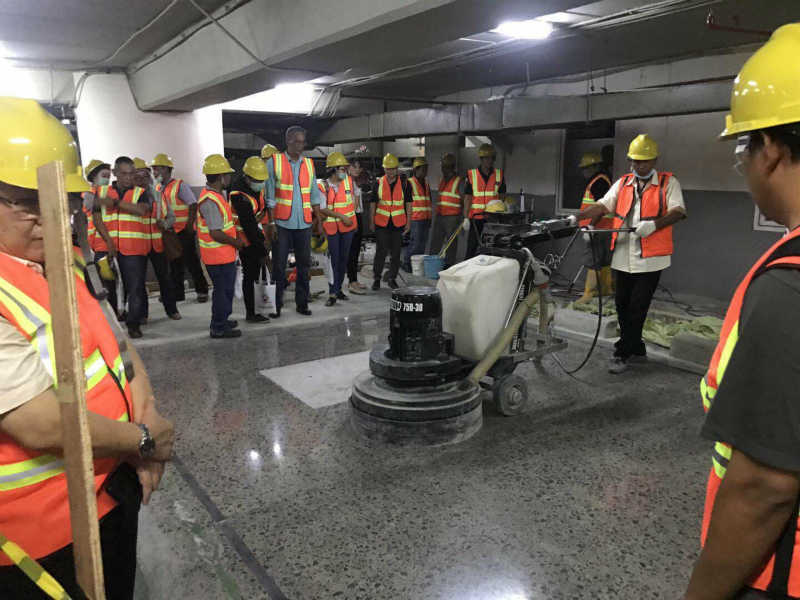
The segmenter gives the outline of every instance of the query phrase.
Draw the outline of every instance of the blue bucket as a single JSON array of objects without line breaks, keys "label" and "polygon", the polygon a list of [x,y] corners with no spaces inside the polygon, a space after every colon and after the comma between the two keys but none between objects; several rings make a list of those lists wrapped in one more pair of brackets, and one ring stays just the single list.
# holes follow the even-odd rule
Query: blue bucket
[{"label": "blue bucket", "polygon": [[444,259],[439,257],[438,255],[426,255],[423,262],[425,279],[439,279],[439,273],[444,267]]}]

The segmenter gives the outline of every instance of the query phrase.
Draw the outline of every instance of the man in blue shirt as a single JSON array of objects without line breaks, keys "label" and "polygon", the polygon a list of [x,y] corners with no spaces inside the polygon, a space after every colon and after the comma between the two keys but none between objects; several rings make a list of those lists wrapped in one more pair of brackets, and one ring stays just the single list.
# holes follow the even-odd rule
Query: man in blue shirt
[{"label": "man in blue shirt", "polygon": [[[303,190],[309,195],[312,210],[319,217],[319,207],[321,200],[312,161],[303,157],[306,140],[306,131],[300,126],[290,126],[286,132],[286,152],[274,155],[272,160],[267,162],[269,175],[265,188],[266,200],[270,215],[270,234],[278,239],[273,248],[273,279],[276,284],[276,311],[268,316],[275,318],[280,317],[286,278],[285,272],[289,249],[293,247],[297,268],[297,274],[295,298],[297,313],[308,316],[312,314],[308,306],[310,294],[309,285],[311,226],[311,221],[303,207]],[[286,186],[288,171],[284,166],[288,164],[291,170],[289,181],[292,189],[291,210],[287,218],[277,218],[286,215],[286,206],[282,204],[276,210],[276,184]],[[283,181],[276,182],[276,161],[281,161],[279,168]],[[301,189],[301,184],[306,178],[310,189],[306,190]]]}]

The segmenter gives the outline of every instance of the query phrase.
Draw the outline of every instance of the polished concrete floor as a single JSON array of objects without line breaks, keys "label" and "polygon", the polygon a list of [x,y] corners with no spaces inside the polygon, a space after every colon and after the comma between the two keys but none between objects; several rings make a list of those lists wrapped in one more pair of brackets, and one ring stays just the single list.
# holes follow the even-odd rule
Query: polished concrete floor
[{"label": "polished concrete floor", "polygon": [[[373,446],[356,439],[349,425],[346,393],[321,391],[304,381],[315,376],[316,359],[341,357],[343,369],[353,369],[353,356],[386,336],[388,291],[334,313],[324,312],[324,320],[279,322],[246,329],[239,340],[212,340],[197,334],[172,343],[159,307],[141,348],[162,409],[177,425],[176,461],[167,470],[162,489],[141,513],[137,600],[185,598],[232,599],[496,600],[602,598],[627,599],[680,597],[697,552],[704,487],[711,447],[697,435],[702,421],[697,376],[655,364],[641,365],[622,377],[606,374],[606,356],[599,352],[574,379],[563,374],[552,359],[518,368],[532,386],[534,402],[529,413],[517,418],[500,417],[487,401],[482,430],[470,440],[454,446],[426,449],[396,449]],[[210,305],[186,305],[180,327],[202,330]],[[567,366],[578,364],[587,347],[574,345],[560,356]],[[297,382],[281,368],[296,365]],[[279,386],[269,374],[284,373]],[[326,400],[315,404],[308,391]]]}]

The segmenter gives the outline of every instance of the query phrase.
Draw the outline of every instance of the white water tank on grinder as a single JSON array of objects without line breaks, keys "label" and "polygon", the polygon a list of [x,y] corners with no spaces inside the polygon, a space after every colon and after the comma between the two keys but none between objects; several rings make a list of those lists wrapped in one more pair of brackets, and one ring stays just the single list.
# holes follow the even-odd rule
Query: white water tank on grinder
[{"label": "white water tank on grinder", "polygon": [[480,255],[440,272],[437,287],[441,296],[443,315],[443,330],[454,335],[455,355],[474,361],[480,360],[505,324],[505,320],[519,284],[520,264],[515,260],[496,256]]}]

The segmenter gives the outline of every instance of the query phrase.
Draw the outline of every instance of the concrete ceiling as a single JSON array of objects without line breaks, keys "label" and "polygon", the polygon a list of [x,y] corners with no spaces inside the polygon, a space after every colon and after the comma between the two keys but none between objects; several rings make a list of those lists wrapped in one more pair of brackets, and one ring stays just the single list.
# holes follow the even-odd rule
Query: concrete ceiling
[{"label": "concrete ceiling", "polygon": [[[105,67],[118,68],[125,67],[176,37],[190,25],[206,19],[189,1],[155,0],[0,0],[0,41],[3,46],[1,54],[14,59],[15,64],[22,66],[30,64],[60,67],[78,67],[99,62],[113,54],[136,30],[141,28],[166,9],[154,24],[138,35],[110,61],[101,63]],[[196,0],[205,10],[213,11],[225,4],[225,0]]]}]

